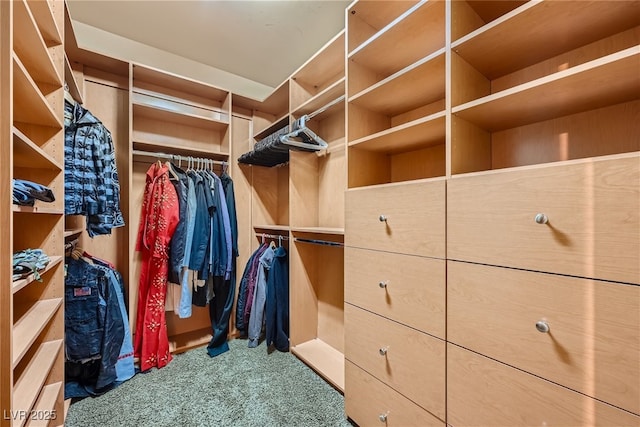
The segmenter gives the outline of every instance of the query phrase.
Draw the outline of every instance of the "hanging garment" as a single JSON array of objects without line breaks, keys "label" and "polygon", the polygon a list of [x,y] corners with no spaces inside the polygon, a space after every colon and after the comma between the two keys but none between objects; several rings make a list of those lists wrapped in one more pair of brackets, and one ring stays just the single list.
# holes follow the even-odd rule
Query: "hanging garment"
[{"label": "hanging garment", "polygon": [[167,333],[164,307],[167,289],[169,266],[169,244],[179,220],[179,209],[176,191],[169,181],[167,166],[155,162],[147,172],[143,203],[136,246],[136,250],[142,252],[142,260],[138,293],[138,306],[134,350],[135,356],[139,358],[141,370],[145,371],[153,367],[164,367],[171,359]]},{"label": "hanging garment", "polygon": [[257,258],[267,246],[266,244],[262,244],[250,257],[245,266],[241,279],[238,291],[238,296],[236,306],[236,327],[238,330],[241,337],[246,337],[248,325],[245,321],[245,308],[247,304],[248,292],[248,285],[253,266]]},{"label": "hanging garment", "polygon": [[259,263],[258,273],[256,281],[256,288],[253,297],[253,302],[250,313],[248,331],[248,347],[253,348],[258,346],[264,320],[264,312],[266,300],[266,287],[267,275],[272,263],[274,255],[274,250],[270,245],[264,252],[260,258]]},{"label": "hanging garment", "polygon": [[243,322],[248,336],[250,314],[251,314],[256,286],[258,271],[260,264],[260,258],[265,251],[269,248],[269,245],[263,244],[258,250],[251,266],[249,273],[249,278],[247,284],[246,299],[246,303],[244,309],[243,318]]},{"label": "hanging garment", "polygon": [[78,104],[72,104],[65,100],[65,130],[65,143],[64,154],[65,174],[64,178],[65,198],[65,215],[85,215],[87,219],[87,231],[90,237],[103,234],[111,234],[112,228],[124,226],[124,219],[120,209],[120,189],[113,143],[110,131],[93,115],[87,110]]},{"label": "hanging garment", "polygon": [[[227,339],[229,331],[229,324],[235,296],[236,270],[237,244],[235,250],[232,242],[237,242],[237,226],[235,222],[235,203],[231,179],[228,176],[227,188],[231,187],[231,193],[225,193],[223,182],[215,176],[222,209],[222,216],[225,233],[226,253],[227,257],[224,280],[218,276],[214,276],[213,283],[213,297],[209,302],[209,311],[213,336],[207,348],[209,356],[214,357],[229,350]],[[231,219],[233,214],[233,222]]]},{"label": "hanging garment", "polygon": [[67,272],[65,281],[65,394],[67,398],[101,394],[114,386],[117,379],[116,366],[124,338],[124,321],[118,303],[117,295],[113,284],[104,271],[82,259],[66,258]]},{"label": "hanging garment", "polygon": [[268,347],[273,345],[278,351],[287,352],[289,349],[289,281],[288,258],[287,253],[284,247],[280,246],[275,250],[273,259],[267,280],[266,301],[265,319],[266,341]]}]

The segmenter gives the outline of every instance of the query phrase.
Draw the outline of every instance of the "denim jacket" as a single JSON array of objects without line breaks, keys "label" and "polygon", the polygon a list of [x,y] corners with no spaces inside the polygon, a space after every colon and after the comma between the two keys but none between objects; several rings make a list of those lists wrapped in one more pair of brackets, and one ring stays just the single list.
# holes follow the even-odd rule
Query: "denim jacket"
[{"label": "denim jacket", "polygon": [[[118,302],[117,295],[110,287],[111,283],[104,271],[84,261],[67,258],[67,275],[65,281],[65,346],[67,379],[75,379],[99,389],[107,387],[116,381],[117,376],[115,367],[120,353],[124,337],[124,324]],[[76,372],[75,368],[94,360],[99,361],[99,367],[94,378],[69,378],[69,372]]]},{"label": "denim jacket", "polygon": [[90,237],[103,234],[111,234],[111,229],[125,225],[120,208],[120,188],[111,133],[99,120],[83,107],[65,102],[65,113],[71,117],[65,129],[65,175],[64,179],[65,195],[65,215],[87,215],[87,231]]}]

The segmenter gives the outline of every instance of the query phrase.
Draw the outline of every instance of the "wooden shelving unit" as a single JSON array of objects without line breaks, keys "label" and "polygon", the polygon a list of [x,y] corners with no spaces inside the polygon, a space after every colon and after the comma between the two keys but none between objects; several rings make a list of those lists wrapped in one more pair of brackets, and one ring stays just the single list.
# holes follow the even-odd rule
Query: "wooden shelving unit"
[{"label": "wooden shelving unit", "polygon": [[34,417],[27,422],[27,427],[45,427],[49,425],[50,420],[47,419],[48,416],[53,417],[53,409],[55,408],[63,386],[62,382],[56,383],[44,386],[34,406],[34,410],[38,412],[36,413],[43,414],[39,417]]},{"label": "wooden shelving unit", "polygon": [[[54,410],[59,414],[57,421],[64,423],[61,386],[64,379],[64,352],[60,351],[64,337],[64,313],[62,308],[64,295],[63,243],[64,215],[64,177],[63,86],[62,75],[64,70],[63,39],[64,2],[57,0],[45,1],[18,0],[0,3],[2,21],[0,25],[0,67],[11,72],[4,73],[0,83],[2,103],[1,132],[4,147],[2,157],[7,163],[2,179],[8,189],[12,179],[23,179],[47,186],[54,194],[56,200],[48,204],[37,200],[33,207],[15,205],[4,199],[1,239],[3,243],[1,270],[4,282],[9,283],[2,292],[2,308],[0,315],[0,349],[3,355],[0,365],[0,407],[5,414],[43,409]],[[36,282],[34,274],[12,282],[11,255],[24,249],[43,249],[50,259],[48,265],[38,273],[42,280]],[[7,416],[0,418],[0,426],[22,426],[28,420],[24,417],[13,421]]]}]

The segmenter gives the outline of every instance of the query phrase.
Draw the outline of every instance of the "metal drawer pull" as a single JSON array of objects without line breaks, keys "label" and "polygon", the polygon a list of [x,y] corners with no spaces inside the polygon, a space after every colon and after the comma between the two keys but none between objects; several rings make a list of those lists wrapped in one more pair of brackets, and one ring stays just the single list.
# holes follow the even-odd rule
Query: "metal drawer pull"
[{"label": "metal drawer pull", "polygon": [[382,414],[379,415],[379,421],[383,423],[386,423],[389,412],[388,410],[386,413]]},{"label": "metal drawer pull", "polygon": [[385,215],[381,214],[379,217],[379,221],[381,222],[385,222],[387,221],[387,217]]},{"label": "metal drawer pull", "polygon": [[388,284],[388,280],[386,281],[380,281],[379,283],[379,287],[384,289],[385,288],[386,288]]},{"label": "metal drawer pull", "polygon": [[379,349],[379,353],[381,356],[385,356],[387,354],[389,347],[387,346]]},{"label": "metal drawer pull", "polygon": [[537,322],[536,323],[536,328],[539,332],[543,333],[547,333],[550,331],[550,327],[548,323],[546,321],[542,320],[541,320]]},{"label": "metal drawer pull", "polygon": [[535,217],[535,222],[539,224],[547,224],[548,222],[548,217],[543,213],[538,213]]}]

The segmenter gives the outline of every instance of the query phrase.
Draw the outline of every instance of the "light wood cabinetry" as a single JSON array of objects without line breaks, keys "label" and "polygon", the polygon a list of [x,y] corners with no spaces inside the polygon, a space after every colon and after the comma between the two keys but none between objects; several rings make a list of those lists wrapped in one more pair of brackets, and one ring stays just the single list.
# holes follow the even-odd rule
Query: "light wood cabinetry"
[{"label": "light wood cabinetry", "polygon": [[[410,389],[417,378],[390,378],[402,369],[383,370],[366,359],[368,340],[375,341],[393,326],[397,337],[406,326],[446,346],[446,386],[437,382],[418,393],[422,398],[446,388],[446,412],[421,405],[448,425],[637,425],[639,416],[638,323],[640,236],[639,114],[640,102],[640,2],[476,1],[356,2],[347,9],[347,110],[348,186],[345,208],[346,391],[346,414],[361,425],[374,424],[379,413],[379,392],[393,402],[397,393],[418,404]],[[404,341],[403,357],[419,357]],[[376,381],[391,388],[374,387]]]},{"label": "light wood cabinetry", "polygon": [[[2,197],[2,257],[1,266],[3,286],[0,292],[0,350],[3,356],[0,365],[0,426],[22,426],[28,422],[33,410],[63,423],[62,386],[64,379],[64,354],[62,350],[64,335],[64,270],[63,266],[64,188],[63,76],[64,72],[64,3],[60,1],[20,1],[0,3],[0,76],[2,151],[2,181],[5,187]],[[32,275],[12,282],[12,254],[25,249],[42,249],[50,258],[49,265],[40,272],[41,280]],[[56,199],[51,203],[36,201],[33,207],[13,205],[10,196],[13,178],[31,181],[50,187]]]}]

